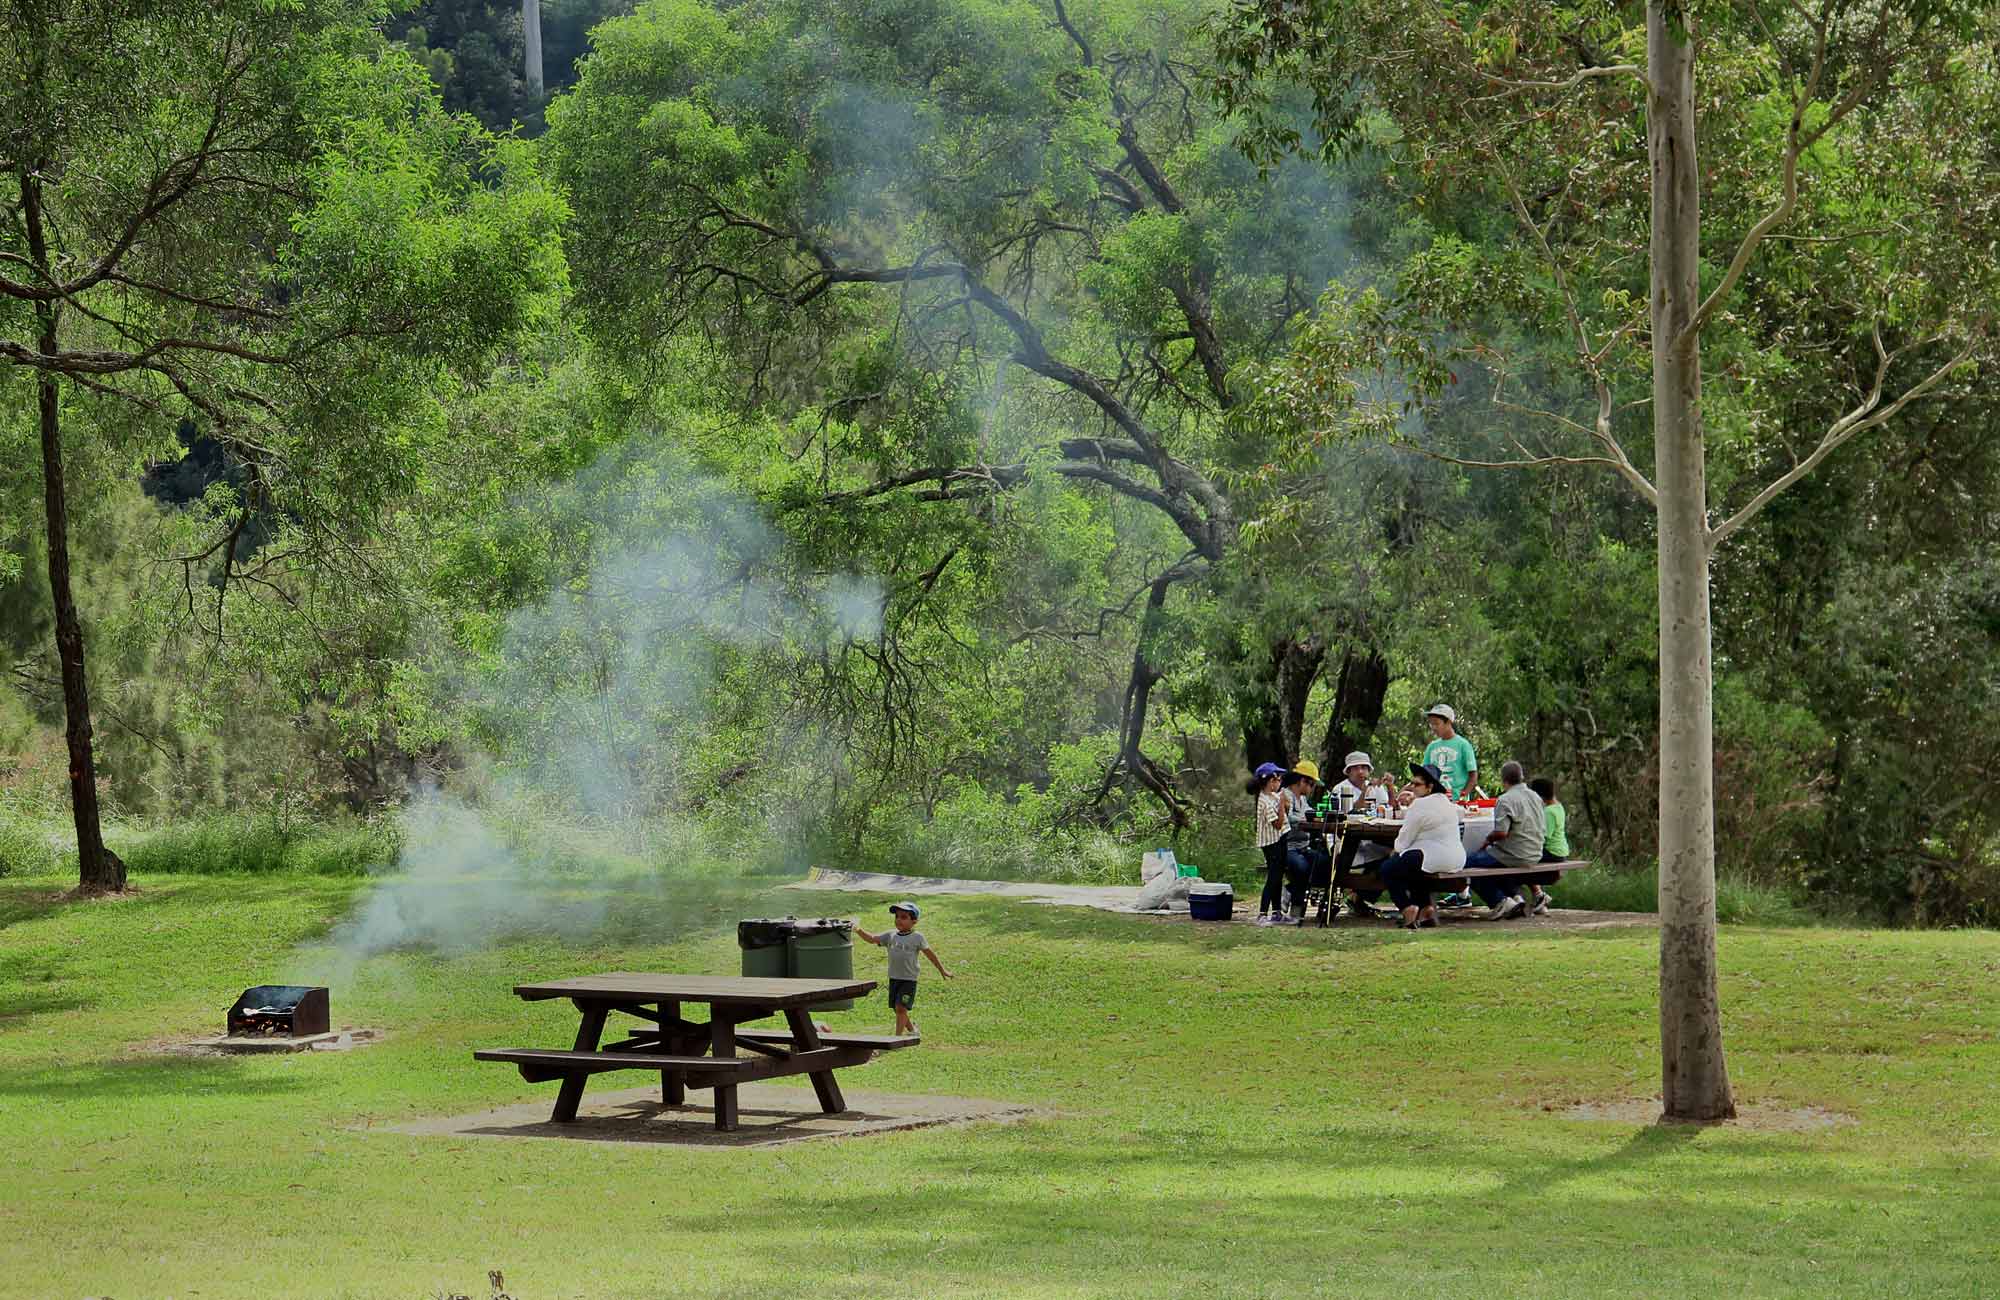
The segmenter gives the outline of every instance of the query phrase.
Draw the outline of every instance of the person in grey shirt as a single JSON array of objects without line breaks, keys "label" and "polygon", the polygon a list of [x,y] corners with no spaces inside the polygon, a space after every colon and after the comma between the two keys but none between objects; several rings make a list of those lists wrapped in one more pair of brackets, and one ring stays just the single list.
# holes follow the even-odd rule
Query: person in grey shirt
[{"label": "person in grey shirt", "polygon": [[[1540,862],[1545,840],[1545,810],[1541,800],[1525,782],[1525,772],[1518,762],[1509,761],[1502,766],[1501,777],[1504,789],[1496,804],[1493,828],[1479,851],[1467,856],[1466,868],[1517,867],[1530,874]],[[1489,907],[1489,919],[1504,919],[1518,914],[1527,906],[1520,893],[1526,879],[1511,877],[1484,877],[1473,880],[1472,888]]]},{"label": "person in grey shirt", "polygon": [[920,932],[914,928],[921,909],[913,902],[906,900],[890,907],[895,930],[872,934],[856,924],[854,933],[864,941],[887,948],[888,976],[888,997],[896,1016],[896,1034],[909,1035],[917,1032],[909,1014],[914,1004],[920,967],[919,955],[927,956],[944,979],[954,978]]}]

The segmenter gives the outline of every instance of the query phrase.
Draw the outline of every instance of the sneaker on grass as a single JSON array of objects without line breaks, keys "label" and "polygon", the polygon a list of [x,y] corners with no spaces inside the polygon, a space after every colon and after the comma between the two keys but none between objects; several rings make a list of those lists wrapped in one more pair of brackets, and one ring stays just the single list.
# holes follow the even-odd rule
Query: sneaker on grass
[{"label": "sneaker on grass", "polygon": [[1506,896],[1487,911],[1487,919],[1496,921],[1510,918],[1521,912],[1526,905],[1519,896]]}]

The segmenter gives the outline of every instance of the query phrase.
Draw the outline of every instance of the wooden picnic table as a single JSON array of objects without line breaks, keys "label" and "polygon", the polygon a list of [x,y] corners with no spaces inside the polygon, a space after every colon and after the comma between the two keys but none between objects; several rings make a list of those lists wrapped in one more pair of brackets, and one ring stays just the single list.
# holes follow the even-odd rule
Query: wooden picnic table
[{"label": "wooden picnic table", "polygon": [[[847,1109],[834,1070],[867,1062],[876,1052],[916,1045],[919,1037],[842,1034],[819,1031],[808,1012],[815,1005],[864,997],[877,987],[874,980],[826,980],[613,972],[517,986],[514,992],[526,1001],[569,999],[582,1019],[571,1050],[516,1048],[476,1050],[474,1059],[514,1063],[528,1083],[562,1080],[551,1119],[558,1123],[574,1122],[587,1079],[594,1074],[623,1069],[659,1070],[665,1106],[683,1105],[687,1089],[713,1088],[716,1129],[729,1132],[738,1128],[738,1085],[757,1079],[809,1074],[824,1113],[835,1114]],[[649,1023],[621,1041],[600,1045],[608,1017],[617,1012]],[[684,1020],[680,1010],[685,1003],[707,1004],[707,1022]],[[786,1030],[739,1028],[746,1023],[783,1015]],[[739,1057],[739,1046],[753,1054]]]},{"label": "wooden picnic table", "polygon": [[[1348,816],[1338,832],[1333,821],[1310,820],[1306,828],[1329,836],[1329,846],[1333,861],[1329,883],[1320,900],[1317,924],[1321,929],[1329,924],[1335,899],[1341,889],[1381,890],[1381,878],[1370,868],[1355,869],[1351,853],[1342,852],[1348,843],[1370,842],[1393,845],[1404,823],[1401,819]],[[1544,873],[1560,878],[1564,873],[1589,866],[1585,860],[1569,859],[1527,867],[1473,868],[1435,876],[1436,883],[1462,887],[1474,878]]]}]

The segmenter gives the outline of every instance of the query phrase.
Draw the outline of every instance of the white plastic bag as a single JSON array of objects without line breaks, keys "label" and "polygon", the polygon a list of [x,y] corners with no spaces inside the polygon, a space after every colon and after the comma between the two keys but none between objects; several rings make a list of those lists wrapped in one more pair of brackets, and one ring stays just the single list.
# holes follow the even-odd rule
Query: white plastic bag
[{"label": "white plastic bag", "polygon": [[1177,874],[1177,864],[1175,856],[1171,849],[1162,848],[1149,851],[1142,855],[1141,876],[1143,884],[1149,884],[1161,875],[1172,877]]},{"label": "white plastic bag", "polygon": [[1156,876],[1142,887],[1132,907],[1133,911],[1147,912],[1159,910],[1178,900],[1184,907],[1190,886],[1201,882],[1194,878],[1182,877],[1170,872]]}]

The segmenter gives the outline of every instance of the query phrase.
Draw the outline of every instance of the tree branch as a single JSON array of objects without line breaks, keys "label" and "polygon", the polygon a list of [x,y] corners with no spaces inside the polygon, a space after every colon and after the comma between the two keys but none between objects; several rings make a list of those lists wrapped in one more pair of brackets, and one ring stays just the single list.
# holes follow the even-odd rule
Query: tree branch
[{"label": "tree branch", "polygon": [[1476,73],[1487,83],[1506,88],[1509,95],[1484,97],[1489,99],[1509,97],[1513,94],[1532,90],[1567,91],[1590,79],[1617,76],[1630,76],[1650,90],[1650,83],[1642,67],[1631,64],[1585,67],[1567,79],[1558,81],[1508,79],[1476,69]]},{"label": "tree branch", "polygon": [[1952,370],[1967,360],[1977,345],[1976,336],[1944,362],[1886,406],[1879,406],[1886,376],[1893,360],[1911,349],[1905,348],[1890,352],[1882,348],[1879,321],[1872,332],[1878,360],[1872,386],[1859,404],[1830,425],[1812,452],[1795,466],[1756,494],[1749,502],[1721,524],[1708,531],[1707,543],[1711,553],[1724,541],[1752,520],[1771,500],[1814,470],[1826,457],[1856,435],[1885,423],[1911,402],[1932,391]]},{"label": "tree branch", "polygon": [[[1729,297],[1761,243],[1791,216],[1798,198],[1798,163],[1803,154],[1867,99],[1901,61],[1901,50],[1882,55],[1879,62],[1828,109],[1826,117],[1808,132],[1803,122],[1825,75],[1833,21],[1832,4],[1824,5],[1818,18],[1807,20],[1815,32],[1811,67],[1793,99],[1793,110],[1786,128],[1786,144],[1780,165],[1781,195],[1779,202],[1745,234],[1721,280],[1697,309],[1671,346],[1687,349]],[[1879,38],[1888,18],[1878,19],[1875,37]]]}]

